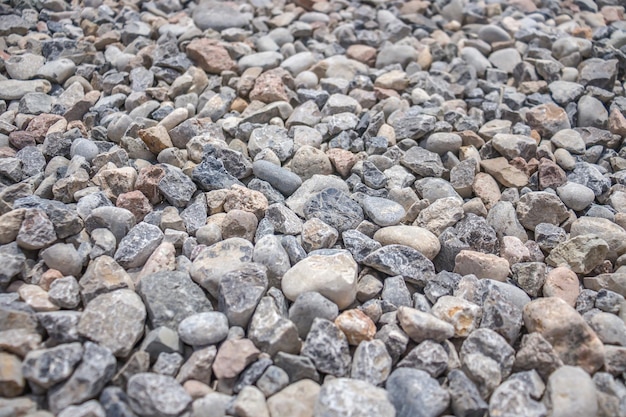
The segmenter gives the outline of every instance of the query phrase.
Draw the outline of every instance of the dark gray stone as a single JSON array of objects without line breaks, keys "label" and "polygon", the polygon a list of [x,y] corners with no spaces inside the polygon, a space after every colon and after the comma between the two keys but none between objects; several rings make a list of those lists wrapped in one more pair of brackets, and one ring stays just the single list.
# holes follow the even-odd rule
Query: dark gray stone
[{"label": "dark gray stone", "polygon": [[266,272],[266,268],[259,264],[253,263],[244,263],[234,270],[226,273],[219,281],[218,290],[218,309],[227,316],[230,326],[238,326],[246,328],[261,298],[264,294],[268,287],[268,282]]},{"label": "dark gray stone", "polygon": [[364,219],[363,211],[357,202],[356,202],[343,192],[334,188],[328,188],[308,198],[304,206],[304,214],[306,219],[317,218],[340,232],[356,228],[360,222]]},{"label": "dark gray stone", "polygon": [[349,348],[348,341],[344,333],[332,322],[328,320],[320,318],[315,318],[302,348],[301,354],[311,359],[318,371],[340,377],[347,375],[349,371],[351,359]]},{"label": "dark gray stone", "polygon": [[408,282],[424,287],[431,278],[435,277],[435,269],[431,261],[418,251],[410,247],[402,245],[387,245],[369,254],[363,261],[364,264],[384,273],[393,276],[401,275]]},{"label": "dark gray stone", "polygon": [[405,368],[397,368],[390,376],[386,383],[386,387],[389,398],[396,410],[396,417],[437,417],[443,413],[448,407],[450,400],[450,395],[447,390],[443,389],[436,380],[431,377],[425,372],[420,370]]}]

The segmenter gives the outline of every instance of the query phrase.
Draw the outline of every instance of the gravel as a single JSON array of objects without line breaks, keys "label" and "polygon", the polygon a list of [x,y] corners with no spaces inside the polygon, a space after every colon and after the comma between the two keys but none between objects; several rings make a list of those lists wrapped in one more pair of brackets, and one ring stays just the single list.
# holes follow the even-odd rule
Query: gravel
[{"label": "gravel", "polygon": [[387,2],[379,0],[244,0],[62,1],[11,0],[0,5],[0,263],[0,415],[33,417],[108,416],[168,417],[497,416],[623,416],[626,399],[626,83],[626,25],[624,5],[616,0],[477,2],[466,0]]}]

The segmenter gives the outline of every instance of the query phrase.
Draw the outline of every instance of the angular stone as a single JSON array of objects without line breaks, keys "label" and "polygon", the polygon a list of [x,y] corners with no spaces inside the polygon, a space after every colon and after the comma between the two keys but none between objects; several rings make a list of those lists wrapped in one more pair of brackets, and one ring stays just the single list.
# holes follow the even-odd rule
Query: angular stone
[{"label": "angular stone", "polygon": [[405,368],[399,368],[393,372],[387,381],[386,386],[389,399],[394,406],[396,413],[396,417],[409,417],[413,416],[436,417],[442,414],[448,407],[450,400],[450,396],[447,390],[441,387],[436,380],[423,371]]},{"label": "angular stone", "polygon": [[287,319],[282,317],[281,313],[272,297],[266,296],[261,299],[251,320],[248,330],[248,336],[253,343],[263,351],[273,356],[280,351],[295,354],[299,352],[301,344],[298,335],[298,331],[294,323]]},{"label": "angular stone", "polygon": [[84,343],[84,349],[82,360],[70,378],[65,382],[52,388],[48,393],[48,402],[51,411],[57,413],[68,406],[81,403],[85,401],[96,397],[113,376],[115,372],[116,364],[116,359],[109,349],[103,347],[91,342]]},{"label": "angular stone", "polygon": [[488,278],[504,282],[509,274],[509,262],[505,259],[492,254],[488,254],[467,250],[461,250],[455,258],[455,263],[454,272],[463,275],[473,274],[480,278]]},{"label": "angular stone", "polygon": [[520,223],[526,228],[533,231],[538,224],[543,223],[548,223],[558,225],[570,216],[566,207],[556,195],[546,192],[531,192],[522,196],[518,202],[516,210]]},{"label": "angular stone", "polygon": [[130,405],[134,412],[143,417],[151,416],[160,417],[172,417],[177,416],[186,409],[191,402],[191,397],[175,379],[171,377],[149,373],[139,373],[131,377],[128,382],[127,392]]},{"label": "angular stone", "polygon": [[407,282],[416,284],[421,287],[425,286],[428,281],[433,278],[435,274],[435,270],[431,261],[420,252],[408,246],[394,244],[383,247],[369,254],[363,261],[364,264],[369,266],[388,275],[393,276],[402,275]]},{"label": "angular stone", "polygon": [[243,264],[235,270],[225,273],[220,280],[218,288],[218,309],[225,314],[228,319],[229,326],[239,326],[247,329],[248,323],[254,312],[261,298],[264,294],[268,287],[268,282],[266,274],[266,269],[258,264],[250,263],[248,264]]},{"label": "angular stone", "polygon": [[338,377],[342,377],[348,374],[351,360],[347,338],[335,324],[325,319],[315,318],[302,348],[301,354],[311,359],[318,371],[330,374]]},{"label": "angular stone", "polygon": [[396,415],[394,407],[388,399],[386,390],[376,387],[366,382],[347,378],[338,378],[325,383],[321,389],[314,407],[313,415],[316,417],[340,417],[350,415],[374,415],[382,417],[392,417]]},{"label": "angular stone", "polygon": [[514,369],[519,370],[531,370],[535,369],[545,380],[554,371],[563,365],[563,363],[551,345],[540,333],[535,332],[523,335],[520,347],[516,355]]},{"label": "angular stone", "polygon": [[316,382],[306,379],[291,384],[286,387],[272,396],[267,401],[267,407],[272,417],[313,417],[313,409],[321,388]]},{"label": "angular stone", "polygon": [[563,300],[553,297],[548,297],[535,300],[527,304],[524,309],[524,323],[529,332],[539,332],[554,348],[565,365],[579,366],[590,373],[594,372],[602,366],[604,361],[604,355],[602,343],[594,332],[577,312]]},{"label": "angular stone", "polygon": [[391,372],[392,364],[392,359],[386,349],[384,342],[380,340],[373,340],[360,343],[355,350],[351,368],[350,378],[366,381],[373,385],[378,386],[384,384]]},{"label": "angular stone", "polygon": [[487,403],[482,399],[476,386],[467,376],[462,370],[454,369],[448,373],[448,379],[449,383],[448,390],[450,394],[452,412],[457,416],[467,417],[484,415],[487,411],[488,407]]},{"label": "angular stone", "polygon": [[118,289],[125,288],[134,289],[134,285],[132,280],[126,271],[112,258],[106,255],[102,255],[90,262],[85,272],[79,282],[82,297],[84,302],[87,303],[100,294]]},{"label": "angular stone", "polygon": [[359,205],[340,190],[333,188],[327,188],[308,199],[304,206],[303,212],[306,219],[308,220],[314,217],[319,219],[340,232],[347,230],[356,228],[363,219],[363,211]]},{"label": "angular stone", "polygon": [[79,334],[101,344],[111,350],[113,354],[122,358],[126,357],[143,334],[146,315],[146,309],[140,297],[133,291],[126,289],[122,289],[100,295],[89,302],[85,308],[78,326]]},{"label": "angular stone", "polygon": [[448,339],[454,336],[455,330],[453,325],[430,314],[411,308],[402,306],[397,309],[397,318],[402,328],[411,339],[418,343],[429,339],[440,342]]},{"label": "angular stone", "polygon": [[192,278],[210,293],[214,297],[218,298],[218,288],[221,277],[226,273],[236,269],[243,263],[252,261],[253,247],[249,241],[239,238],[229,238],[202,250],[194,260],[190,272]]},{"label": "angular stone", "polygon": [[217,355],[213,364],[213,371],[217,379],[231,379],[237,377],[248,365],[256,360],[261,352],[259,351],[249,339],[227,339],[220,347]]},{"label": "angular stone", "polygon": [[212,311],[212,307],[201,288],[194,283],[186,272],[176,271],[162,271],[143,277],[137,287],[137,291],[144,301],[150,322],[153,328],[165,326],[173,330],[178,328],[181,321],[194,314],[208,311]]},{"label": "angular stone", "polygon": [[588,274],[606,258],[609,248],[606,242],[595,235],[589,234],[587,235],[579,235],[556,246],[550,253],[546,259],[546,263],[552,266],[556,266],[565,265],[570,267],[575,273]]}]

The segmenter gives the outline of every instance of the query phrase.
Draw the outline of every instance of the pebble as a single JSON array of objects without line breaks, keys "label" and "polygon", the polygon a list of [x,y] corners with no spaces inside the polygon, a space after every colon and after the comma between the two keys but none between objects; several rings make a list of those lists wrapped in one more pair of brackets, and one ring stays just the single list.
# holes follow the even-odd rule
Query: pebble
[{"label": "pebble", "polygon": [[[622,10],[612,2],[574,1],[575,5],[460,1],[387,3],[379,1],[338,2],[253,0],[242,5],[214,1],[145,3],[141,10],[112,2],[86,1],[78,15],[76,5],[51,0],[31,9],[12,1],[0,13],[4,76],[0,82],[0,259],[6,266],[0,273],[1,415],[241,416],[397,415],[618,415],[626,357],[622,305],[626,294],[623,171],[622,139],[626,133]],[[597,409],[554,407],[564,385],[549,380],[567,367],[583,368],[585,394],[595,394]],[[128,383],[143,374],[142,388]]]},{"label": "pebble", "polygon": [[596,391],[592,379],[582,368],[575,366],[563,366],[551,374],[546,385],[546,403],[548,411],[554,416],[581,416],[596,415],[598,408]]}]

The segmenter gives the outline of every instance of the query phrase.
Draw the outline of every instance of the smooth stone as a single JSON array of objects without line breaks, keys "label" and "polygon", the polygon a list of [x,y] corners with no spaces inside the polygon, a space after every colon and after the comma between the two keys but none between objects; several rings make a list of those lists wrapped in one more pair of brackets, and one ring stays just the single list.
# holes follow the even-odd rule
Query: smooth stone
[{"label": "smooth stone", "polygon": [[389,245],[396,244],[411,247],[417,250],[431,260],[438,254],[441,246],[437,237],[425,228],[414,226],[397,225],[395,226],[384,227],[380,229],[374,234],[373,238],[382,245]]}]

